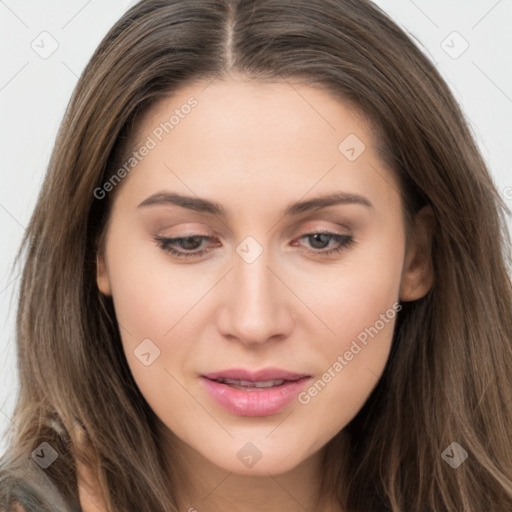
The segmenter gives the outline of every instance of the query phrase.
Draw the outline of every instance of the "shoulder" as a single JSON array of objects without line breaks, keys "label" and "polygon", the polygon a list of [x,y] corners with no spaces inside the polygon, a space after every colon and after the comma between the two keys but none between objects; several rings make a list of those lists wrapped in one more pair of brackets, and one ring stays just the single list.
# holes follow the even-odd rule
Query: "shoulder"
[{"label": "shoulder", "polygon": [[0,512],[75,512],[80,509],[66,503],[57,488],[50,481],[47,477],[40,472],[27,470],[23,471],[9,469],[5,467],[0,467]]},{"label": "shoulder", "polygon": [[25,508],[18,503],[16,502],[14,502],[10,507],[7,512],[27,512]]},{"label": "shoulder", "polygon": [[31,512],[32,509],[22,504],[28,502],[36,502],[34,493],[30,492],[27,485],[23,485],[15,482],[11,479],[0,478],[0,484],[1,488],[0,493],[0,512]]},{"label": "shoulder", "polygon": [[0,512],[31,512],[35,510],[34,505],[38,503],[37,494],[30,484],[20,479],[17,476],[9,474],[4,471],[0,471]]}]

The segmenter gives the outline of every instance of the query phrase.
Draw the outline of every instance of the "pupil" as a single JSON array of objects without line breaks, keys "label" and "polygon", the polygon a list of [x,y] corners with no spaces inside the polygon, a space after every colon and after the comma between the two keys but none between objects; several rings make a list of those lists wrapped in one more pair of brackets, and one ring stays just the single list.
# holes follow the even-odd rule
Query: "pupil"
[{"label": "pupil", "polygon": [[[315,242],[315,243],[312,243],[312,245],[313,247],[318,248],[323,248],[328,244],[329,240],[329,235],[319,233],[317,234],[312,235]],[[322,241],[320,237],[327,237],[327,240]],[[316,242],[320,242],[320,247],[318,246],[315,247],[315,244]]]},{"label": "pupil", "polygon": [[194,237],[187,237],[182,240],[182,245],[184,249],[194,249],[198,247],[196,247],[200,242],[200,237],[196,236]]}]

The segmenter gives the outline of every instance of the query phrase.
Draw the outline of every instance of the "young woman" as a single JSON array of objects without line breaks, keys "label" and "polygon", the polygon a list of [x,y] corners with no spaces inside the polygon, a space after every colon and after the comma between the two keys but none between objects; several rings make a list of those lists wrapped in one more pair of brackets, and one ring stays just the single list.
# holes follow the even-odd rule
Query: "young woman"
[{"label": "young woman", "polygon": [[80,78],[61,127],[42,191],[24,240],[25,260],[17,322],[20,391],[7,449],[0,467],[0,509],[20,511],[217,511],[422,512],[512,510],[512,308],[509,249],[504,206],[456,102],[438,72],[402,30],[368,0],[144,0],[129,10],[105,37]]}]

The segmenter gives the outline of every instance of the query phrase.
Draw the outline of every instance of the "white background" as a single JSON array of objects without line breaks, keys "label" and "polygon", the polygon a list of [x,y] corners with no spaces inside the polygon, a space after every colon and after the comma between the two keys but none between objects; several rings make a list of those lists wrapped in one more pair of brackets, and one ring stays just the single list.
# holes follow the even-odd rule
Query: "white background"
[{"label": "white background", "polygon": [[[12,272],[12,262],[35,202],[43,178],[60,120],[78,77],[94,50],[108,30],[133,2],[118,0],[107,2],[96,0],[25,0],[0,0],[0,166],[0,322],[2,335],[0,339],[0,432],[4,431],[13,409],[17,390],[15,359],[14,319],[19,280],[18,271]],[[509,207],[512,207],[512,159],[508,150],[512,140],[512,0],[377,0],[377,4],[417,40],[445,78],[460,102],[498,186]],[[38,45],[47,49],[58,43],[56,51],[46,59],[41,58],[31,47]],[[465,52],[457,56],[466,44],[470,45]],[[6,443],[0,440],[0,454]]]}]

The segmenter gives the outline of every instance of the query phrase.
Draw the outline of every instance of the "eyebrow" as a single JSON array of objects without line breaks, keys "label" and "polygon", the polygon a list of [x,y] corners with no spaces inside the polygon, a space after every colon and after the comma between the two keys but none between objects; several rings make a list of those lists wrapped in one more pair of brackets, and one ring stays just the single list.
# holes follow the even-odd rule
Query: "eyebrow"
[{"label": "eyebrow", "polygon": [[[139,204],[138,207],[145,207],[157,205],[173,205],[200,212],[215,215],[224,218],[228,215],[223,206],[218,203],[198,197],[186,196],[175,193],[165,192],[160,192],[150,196]],[[284,212],[284,216],[292,216],[311,211],[322,209],[331,206],[341,204],[358,204],[370,208],[374,208],[373,204],[365,197],[357,194],[341,192],[337,192],[308,200],[294,203],[288,206]]]}]

